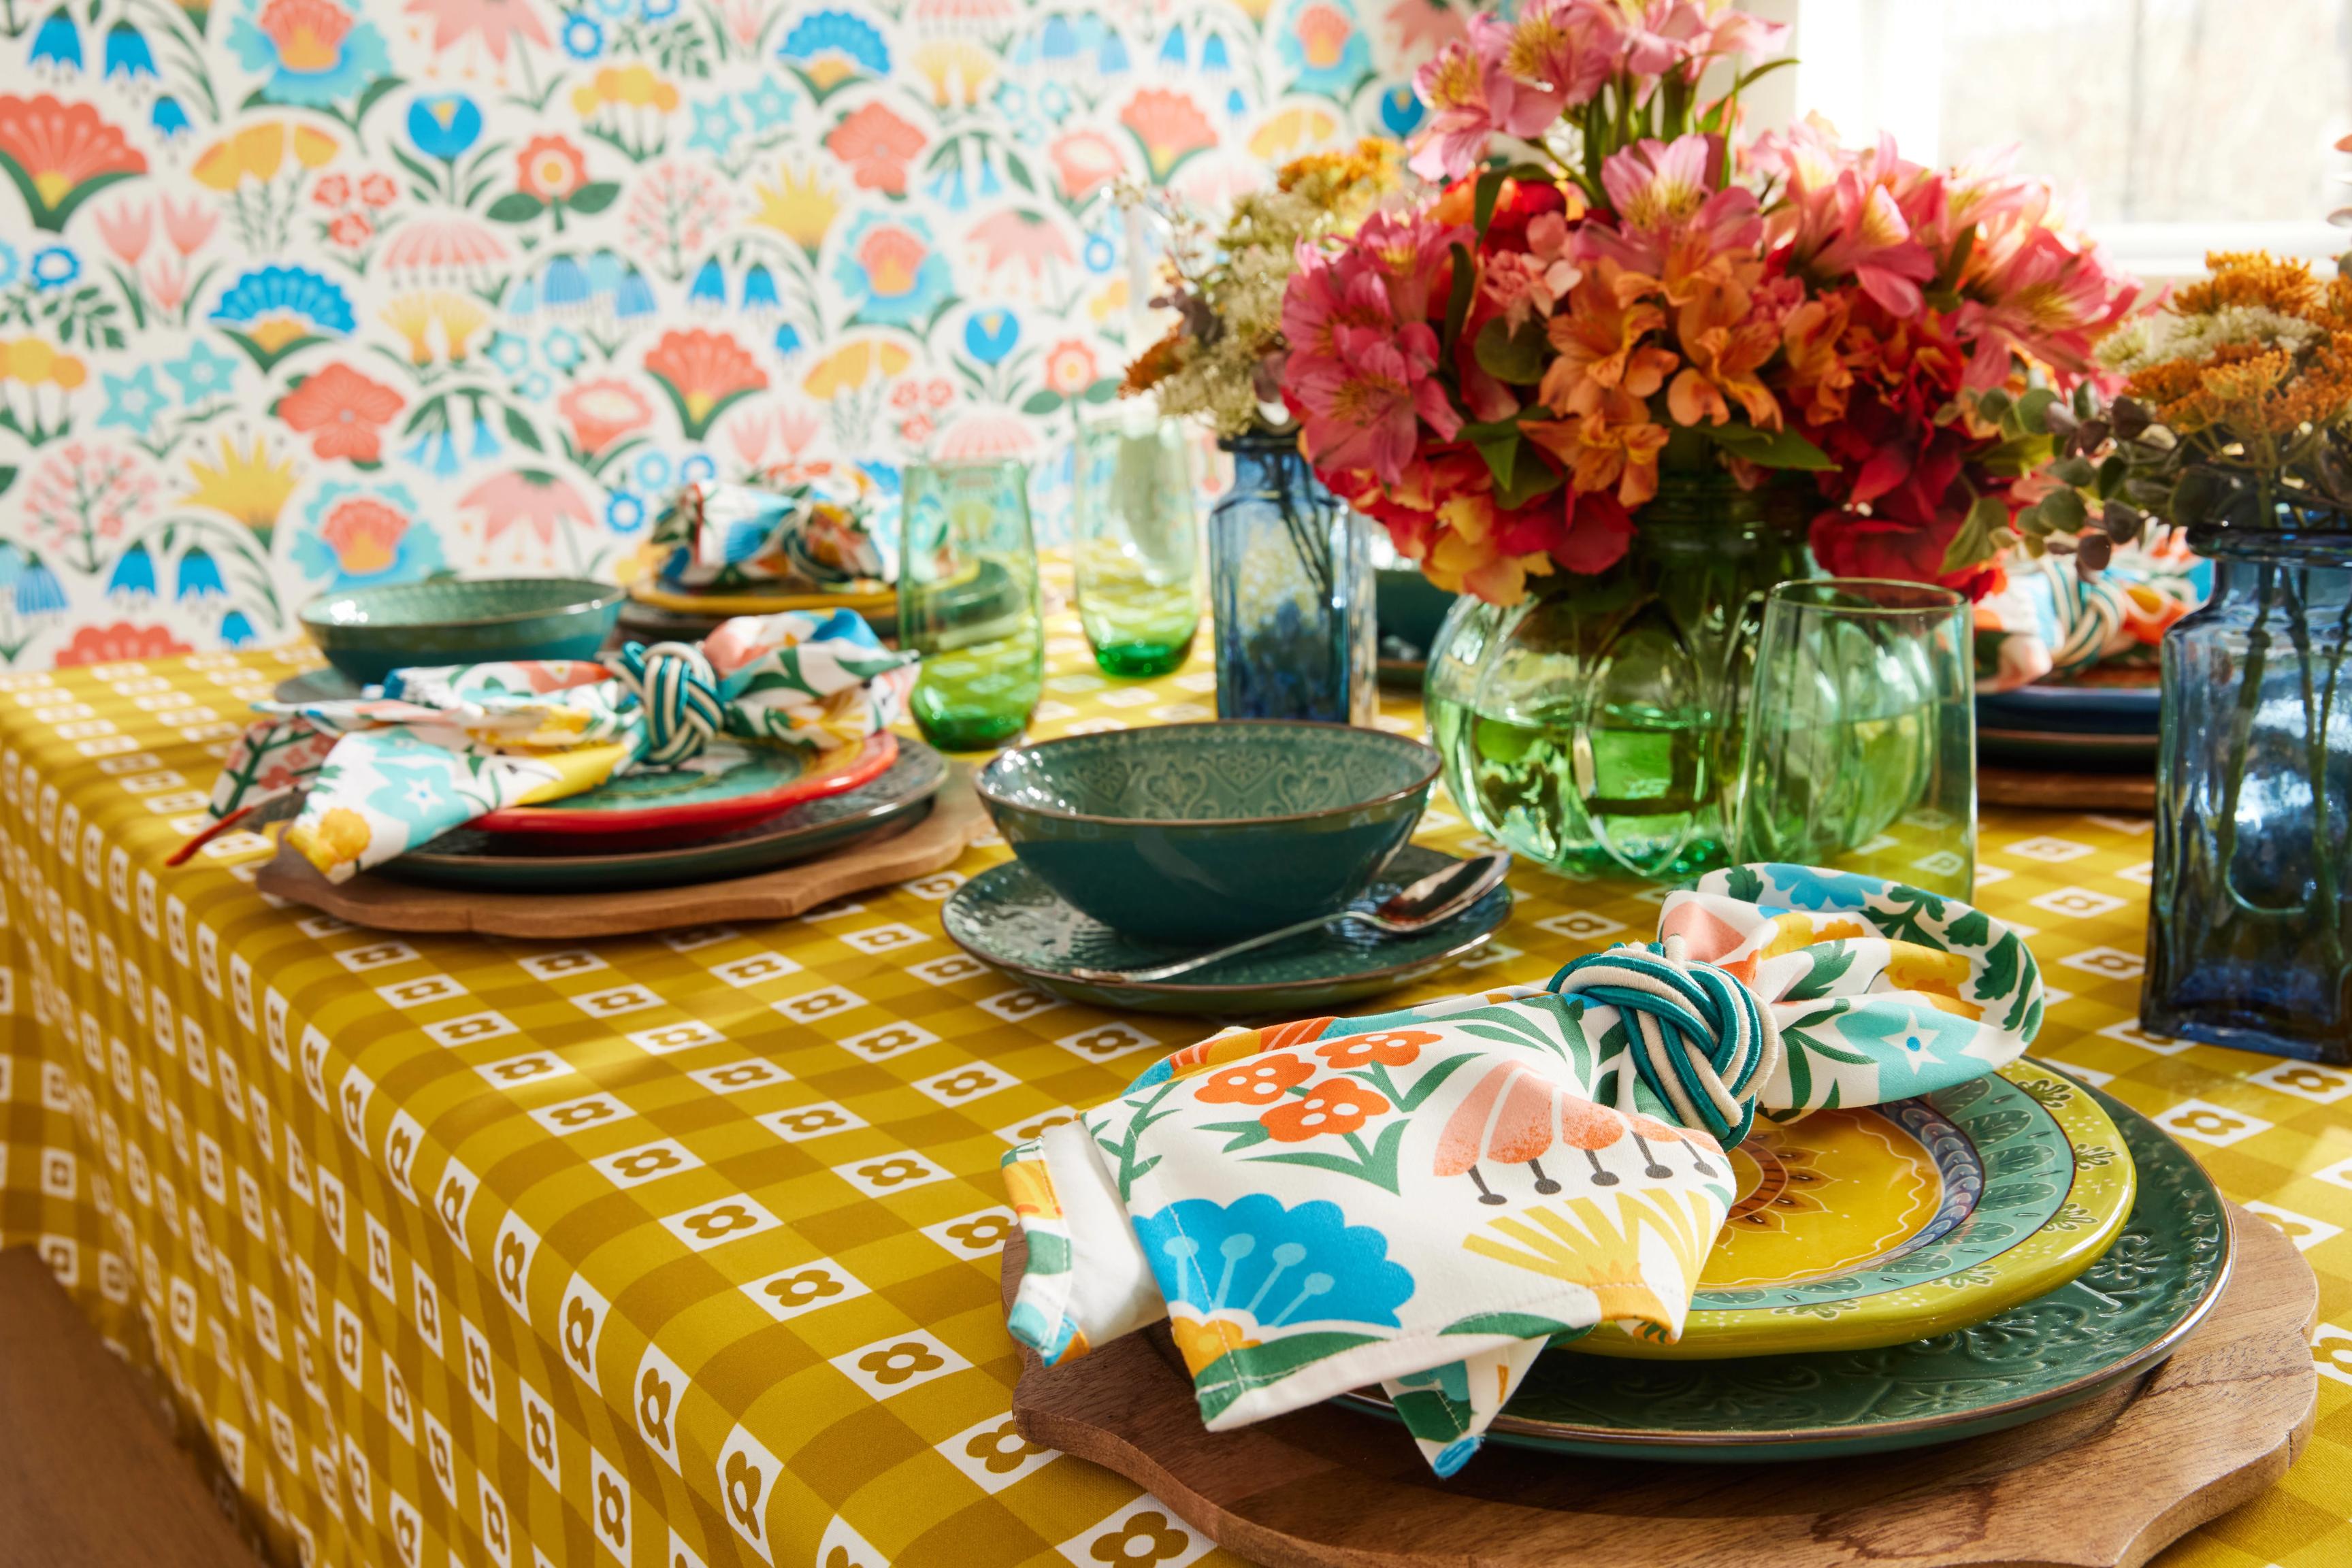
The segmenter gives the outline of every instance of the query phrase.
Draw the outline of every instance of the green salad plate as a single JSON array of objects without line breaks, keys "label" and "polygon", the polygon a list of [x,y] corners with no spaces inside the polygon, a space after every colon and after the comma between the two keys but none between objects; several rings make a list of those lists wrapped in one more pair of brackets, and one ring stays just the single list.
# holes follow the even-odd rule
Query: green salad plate
[{"label": "green salad plate", "polygon": [[1680,1360],[1876,1347],[1913,1341],[1970,1325],[2053,1289],[2086,1268],[2120,1234],[2134,1205],[2135,1168],[2114,1122],[2090,1096],[2038,1063],[2026,1061],[1926,1097],[1884,1105],[1820,1110],[1785,1126],[1763,1123],[1730,1153],[1736,1201],[1705,1268],[1683,1335],[1672,1343],[1609,1325],[1573,1342],[1580,1352]]},{"label": "green salad plate", "polygon": [[[2156,1365],[2193,1331],[2218,1300],[2229,1274],[2231,1244],[2222,1198],[2197,1162],[2158,1128],[2119,1102],[2047,1070],[2028,1067],[2024,1082],[2045,1086],[2036,1100],[2059,1113],[2077,1100],[2104,1112],[2137,1173],[2129,1215],[2118,1235],[2091,1266],[2065,1283],[1969,1326],[1886,1346],[1675,1362],[1548,1353],[1539,1359],[1489,1431],[1497,1443],[1585,1456],[1687,1462],[1748,1463],[1890,1451],[1959,1440],[2058,1413]],[[1385,1399],[1365,1390],[1341,1396],[1341,1404],[1392,1416]]]},{"label": "green salad plate", "polygon": [[[1512,894],[1501,885],[1454,920],[1407,937],[1377,938],[1351,921],[1223,961],[1168,981],[1112,986],[1078,981],[1070,972],[1076,968],[1129,969],[1165,962],[1182,951],[1133,940],[1071,907],[1023,862],[1014,859],[973,877],[950,897],[942,918],[948,937],[971,955],[1061,996],[1104,1008],[1177,1014],[1245,1016],[1325,1011],[1341,1003],[1394,989],[1468,954],[1486,942],[1509,914]],[[1457,858],[1410,842],[1391,856],[1354,906],[1366,909]]]},{"label": "green salad plate", "polygon": [[671,886],[741,877],[822,855],[911,826],[926,816],[949,773],[943,757],[918,741],[900,739],[894,763],[880,775],[850,790],[804,801],[772,817],[709,837],[621,846],[611,840],[541,839],[521,835],[483,833],[470,826],[452,830],[377,868],[376,873],[416,883],[466,889],[575,892]]}]

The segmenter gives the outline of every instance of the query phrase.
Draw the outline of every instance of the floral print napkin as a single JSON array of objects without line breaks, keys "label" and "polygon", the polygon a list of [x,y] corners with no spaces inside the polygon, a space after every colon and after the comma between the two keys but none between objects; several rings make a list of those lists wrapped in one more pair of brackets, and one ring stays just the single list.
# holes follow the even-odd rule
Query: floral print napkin
[{"label": "floral print napkin", "polygon": [[[1372,1383],[1383,1385],[1437,1474],[1458,1470],[1545,1344],[1612,1321],[1664,1340],[1678,1337],[1701,1269],[1734,1197],[1728,1159],[1707,1131],[1680,1124],[1635,1058],[1643,1031],[1616,1005],[1558,993],[1574,964],[1544,987],[1517,986],[1374,1017],[1312,1019],[1213,1036],[1151,1067],[1118,1100],[1011,1152],[1003,1173],[1028,1244],[1027,1269],[1007,1326],[1051,1364],[1166,1317],[1212,1430],[1250,1424]],[[1749,1087],[1756,1107],[1776,1116],[1912,1097],[1994,1071],[2024,1051],[2043,1010],[2037,965],[2018,935],[1971,906],[1884,880],[1785,864],[1716,871],[1664,902],[1655,948],[1714,965],[1748,986],[1779,1028],[1779,1061]]]},{"label": "floral print napkin", "polygon": [[839,592],[887,580],[891,574],[868,513],[874,500],[872,483],[854,469],[783,483],[756,485],[698,483],[683,487],[659,518],[646,547],[659,584],[672,590],[721,592],[762,587]]},{"label": "floral print napkin", "polygon": [[2002,692],[2045,678],[2075,676],[2095,665],[2133,654],[2152,654],[2168,626],[2203,604],[2211,590],[2211,563],[2190,552],[2181,531],[2168,531],[2115,548],[2109,565],[2086,580],[2069,558],[2050,554],[2032,560],[2017,553],[2004,563],[2005,584],[1974,606],[1979,650],[1978,689]]},{"label": "floral print napkin", "polygon": [[[378,697],[256,706],[267,715],[234,743],[207,809],[216,820],[299,790],[310,792],[285,839],[331,881],[341,882],[491,810],[576,795],[642,763],[652,738],[645,710],[629,685],[604,664],[582,661],[533,661],[398,670]],[[914,656],[887,650],[856,613],[840,609],[823,616],[797,612],[726,621],[699,646],[715,684],[719,731],[736,740],[830,750],[862,741],[896,720],[912,680]]]}]

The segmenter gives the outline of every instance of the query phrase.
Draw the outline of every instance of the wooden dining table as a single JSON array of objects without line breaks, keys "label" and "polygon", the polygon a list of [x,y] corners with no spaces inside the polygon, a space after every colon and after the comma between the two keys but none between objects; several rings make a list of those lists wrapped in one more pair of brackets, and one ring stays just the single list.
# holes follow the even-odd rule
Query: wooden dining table
[{"label": "wooden dining table", "polygon": [[[1001,1317],[998,1256],[1013,1223],[997,1166],[1012,1144],[1113,1095],[1148,1064],[1207,1031],[1201,1020],[1100,1012],[1035,991],[963,955],[941,933],[942,901],[1008,851],[991,837],[950,869],[786,921],[559,943],[374,933],[264,896],[253,883],[269,840],[235,832],[169,870],[249,704],[316,659],[296,648],[0,676],[0,826],[7,912],[0,1007],[0,1243],[36,1247],[112,1342],[163,1378],[207,1438],[201,1456],[268,1555],[291,1564],[838,1568],[1161,1568],[1238,1562],[1133,1481],[1024,1440],[1009,1411],[1021,1362]],[[2153,843],[2147,817],[1987,808],[1980,820],[1978,901],[2031,938],[2052,1004],[2034,1050],[2155,1119],[2207,1164],[2225,1192],[2285,1231],[2320,1278],[2318,1421],[2284,1482],[2170,1548],[2164,1568],[2335,1568],[2352,1552],[2352,1071],[2152,1037],[2137,1026]],[[1520,862],[1515,914],[1490,944],[1380,1005],[1548,975],[1565,960],[1652,931],[1662,890],[1630,880],[1578,879]],[[1213,717],[1206,645],[1172,676],[1134,682],[1097,673],[1071,617],[1054,617],[1037,736]],[[1454,852],[1485,843],[1441,795],[1418,837]],[[1418,703],[1391,693],[1381,723],[1420,733]]]}]

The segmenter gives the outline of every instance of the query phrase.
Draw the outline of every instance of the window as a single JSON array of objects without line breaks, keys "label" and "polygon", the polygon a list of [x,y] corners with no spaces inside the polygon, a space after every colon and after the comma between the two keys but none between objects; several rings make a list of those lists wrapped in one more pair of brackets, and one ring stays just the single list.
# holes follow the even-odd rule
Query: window
[{"label": "window", "polygon": [[2352,128],[2352,0],[1755,0],[1759,12],[1794,16],[1799,64],[1785,108],[1824,111],[1850,142],[1893,131],[1910,158],[1948,162],[2016,146],[2019,168],[2051,176],[2118,258],[2147,276],[2197,271],[2205,249],[2260,247],[2323,258],[2352,247],[2352,236],[2327,225],[2326,213],[2346,204],[2352,159],[2333,148]]}]

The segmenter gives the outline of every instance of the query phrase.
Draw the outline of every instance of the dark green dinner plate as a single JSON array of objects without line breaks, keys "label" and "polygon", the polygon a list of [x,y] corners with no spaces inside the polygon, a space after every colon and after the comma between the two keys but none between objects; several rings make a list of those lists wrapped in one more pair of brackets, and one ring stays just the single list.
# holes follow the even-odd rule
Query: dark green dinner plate
[{"label": "dark green dinner plate", "polygon": [[859,840],[910,826],[926,814],[947,776],[945,759],[920,742],[900,739],[897,760],[884,774],[856,789],[803,802],[777,816],[724,834],[672,846],[625,849],[600,847],[576,840],[535,841],[525,836],[488,834],[470,828],[457,828],[377,868],[377,874],[437,886],[535,891],[591,891],[678,885],[744,876],[830,852]]},{"label": "dark green dinner plate", "polygon": [[[1540,1358],[1489,1432],[1498,1443],[1589,1456],[1687,1462],[1748,1462],[1889,1451],[1949,1442],[2019,1425],[2068,1408],[2159,1362],[2201,1321],[2226,1283],[2231,1247],[2221,1196],[2195,1160],[2160,1129],[2116,1100],[2092,1090],[2121,1132],[2137,1168],[2137,1197],[2128,1224],[2103,1258],[2068,1284],[1966,1330],[1885,1348],[1690,1362],[1631,1361],[1549,1353]],[[1391,1415],[1385,1400],[1363,1392],[1341,1396],[1342,1403]]]},{"label": "dark green dinner plate", "polygon": [[[1498,887],[1454,921],[1410,937],[1379,938],[1354,921],[1244,954],[1171,980],[1124,987],[1092,984],[1069,976],[1071,968],[1134,968],[1168,961],[1181,951],[1134,941],[1070,907],[1020,861],[1014,859],[972,878],[950,899],[942,919],[948,936],[971,955],[1065,997],[1113,1010],[1244,1016],[1286,1012],[1309,1013],[1404,985],[1484,944],[1507,916],[1513,900],[1507,887]],[[1406,844],[1391,858],[1356,904],[1366,908],[1456,858],[1420,845]]]}]

